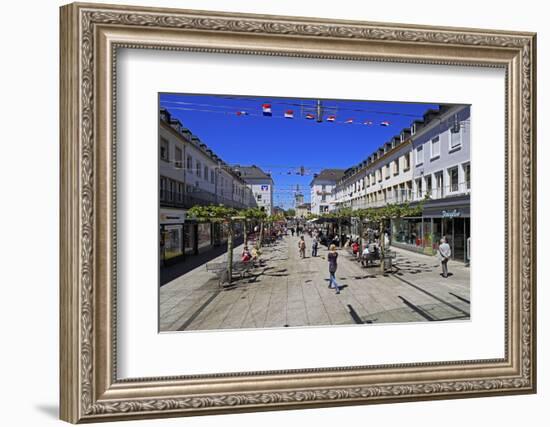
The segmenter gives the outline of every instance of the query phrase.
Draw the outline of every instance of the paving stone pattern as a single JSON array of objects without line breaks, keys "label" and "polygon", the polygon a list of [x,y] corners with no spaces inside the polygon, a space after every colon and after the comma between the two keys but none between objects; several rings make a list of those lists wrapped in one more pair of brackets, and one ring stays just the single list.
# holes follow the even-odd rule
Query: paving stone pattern
[{"label": "paving stone pattern", "polygon": [[[231,287],[222,287],[215,275],[201,266],[173,280],[160,288],[160,331],[183,331],[225,329],[298,327],[328,325],[470,320],[470,269],[460,262],[449,261],[450,277],[442,278],[441,269],[437,258],[392,247],[397,254],[394,273],[381,274],[378,265],[366,268],[354,260],[347,249],[338,249],[338,268],[336,278],[342,289],[339,295],[329,288],[327,249],[320,245],[317,257],[311,257],[311,240],[306,236],[306,259],[299,258],[298,237],[286,236],[273,246],[262,248],[263,265],[255,268],[244,278],[235,278]],[[240,259],[241,245],[234,250],[235,259]],[[226,254],[211,261],[222,262],[226,260]]]}]

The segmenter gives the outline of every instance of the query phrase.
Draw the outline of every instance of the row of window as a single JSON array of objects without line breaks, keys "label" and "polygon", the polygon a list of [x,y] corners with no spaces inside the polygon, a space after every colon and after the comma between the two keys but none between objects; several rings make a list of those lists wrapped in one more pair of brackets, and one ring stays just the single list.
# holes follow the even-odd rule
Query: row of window
[{"label": "row of window", "polygon": [[[470,191],[471,174],[470,163],[463,164],[454,166],[423,177],[415,178],[413,189],[411,180],[391,187],[367,194],[365,197],[366,203],[383,202],[402,202],[410,200],[418,200],[424,198],[427,194],[432,198],[441,198],[450,195],[464,193]],[[346,194],[340,191],[338,199],[342,199]],[[350,198],[354,193],[349,193]]]},{"label": "row of window", "polygon": [[[400,158],[396,159],[380,168],[362,179],[347,187],[347,191],[343,191],[344,194],[354,193],[375,184],[389,179],[393,176],[399,175],[401,166],[404,173],[410,169],[410,153],[406,153],[402,158],[402,162],[400,164]],[[441,153],[441,145],[440,136],[438,135],[426,143],[419,146],[415,149],[415,166],[421,166],[424,161],[424,147],[426,144],[429,148],[430,160],[434,160],[440,157]],[[456,128],[448,129],[449,141],[449,153],[461,149],[463,142],[463,129],[460,125]]]},{"label": "row of window", "polygon": [[[464,164],[451,167],[443,171],[438,171],[432,175],[428,175],[414,180],[414,191],[411,185],[411,181],[382,190],[367,195],[367,201],[371,202],[390,199],[391,197],[395,201],[403,201],[417,199],[421,199],[427,195],[433,198],[439,198],[456,193],[468,192],[470,189],[471,176],[470,175],[470,163],[464,163]],[[444,184],[444,173],[447,173],[447,185]]]},{"label": "row of window", "polygon": [[[185,193],[191,193],[199,191],[204,191],[199,188],[199,181],[195,181],[195,185],[184,184],[183,182],[162,176],[160,176],[160,200],[166,202],[183,202],[183,197]],[[243,186],[240,187],[233,185],[233,194],[239,200],[243,199],[245,203],[247,199],[246,191],[249,187]],[[224,189],[220,188],[219,196],[224,197]],[[204,192],[206,193],[214,195],[214,193],[208,192]]]},{"label": "row of window", "polygon": [[[187,155],[186,160],[185,168],[188,173],[193,174],[202,179],[214,185],[216,178],[215,169],[202,164],[199,160],[194,160],[191,155]],[[169,141],[166,139],[161,137],[160,150],[160,157],[163,161],[170,162],[169,151]],[[180,147],[176,146],[174,148],[174,167],[177,169],[183,169],[183,151]],[[221,185],[225,186],[226,184],[222,177]]]},{"label": "row of window", "polygon": [[[424,162],[424,146],[428,147],[430,152],[429,155],[429,160],[434,160],[438,158],[441,154],[441,145],[440,136],[438,135],[430,140],[430,141],[417,147],[415,151],[415,165],[418,166],[422,165]],[[455,129],[451,129],[448,131],[449,139],[448,137],[449,142],[448,151],[451,152],[458,150],[462,147],[463,141],[463,130],[460,126]]]},{"label": "row of window", "polygon": [[[214,168],[210,168],[206,165],[203,166],[199,160],[193,160],[192,156],[188,155],[186,158],[186,164],[185,166],[188,173],[195,174],[197,178],[200,178],[212,184],[216,184],[216,174]],[[169,163],[169,143],[167,139],[161,137],[160,152],[160,158]],[[181,148],[176,146],[174,152],[175,161],[174,162],[175,168],[179,169],[183,169],[183,152]],[[232,190],[233,194],[241,196],[244,194],[244,186],[239,186],[232,182]],[[223,195],[223,189],[229,185],[230,180],[228,180],[222,175],[219,176],[219,184],[222,189],[221,191]]]}]

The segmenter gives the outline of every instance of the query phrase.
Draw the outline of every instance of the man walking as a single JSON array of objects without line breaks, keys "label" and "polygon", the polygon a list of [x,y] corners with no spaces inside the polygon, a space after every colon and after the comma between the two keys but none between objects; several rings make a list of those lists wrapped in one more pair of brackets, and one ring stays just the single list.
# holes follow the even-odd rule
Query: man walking
[{"label": "man walking", "polygon": [[451,256],[451,251],[450,246],[447,242],[446,236],[440,240],[440,243],[438,251],[438,255],[441,263],[442,269],[442,276],[447,279],[448,276],[448,269],[447,264]]},{"label": "man walking", "polygon": [[317,237],[315,234],[312,240],[312,257],[317,257],[318,243]]}]

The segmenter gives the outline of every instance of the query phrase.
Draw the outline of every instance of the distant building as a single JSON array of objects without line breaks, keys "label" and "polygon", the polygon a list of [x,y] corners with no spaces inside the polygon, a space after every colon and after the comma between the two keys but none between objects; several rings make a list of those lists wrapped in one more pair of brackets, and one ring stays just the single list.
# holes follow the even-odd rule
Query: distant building
[{"label": "distant building", "polygon": [[233,170],[246,184],[251,190],[254,196],[257,206],[264,210],[269,215],[273,215],[273,204],[274,182],[270,174],[263,171],[262,169],[255,165],[248,166],[234,165]]},{"label": "distant building", "polygon": [[296,208],[304,203],[304,195],[301,193],[297,192],[295,195],[295,205],[294,203],[295,208]]},{"label": "distant building", "polygon": [[295,212],[296,211],[295,217],[298,218],[306,218],[310,213],[311,215],[311,204],[309,203],[303,203],[303,204],[296,206]]},{"label": "distant building", "polygon": [[334,201],[335,197],[333,193],[336,187],[337,182],[344,176],[345,170],[343,169],[324,169],[318,174],[316,174],[310,184],[311,190],[311,213],[316,214],[320,214],[329,212],[335,209]]},{"label": "distant building", "polygon": [[284,214],[285,210],[281,207],[279,206],[275,206],[273,209],[273,215],[279,215]]}]

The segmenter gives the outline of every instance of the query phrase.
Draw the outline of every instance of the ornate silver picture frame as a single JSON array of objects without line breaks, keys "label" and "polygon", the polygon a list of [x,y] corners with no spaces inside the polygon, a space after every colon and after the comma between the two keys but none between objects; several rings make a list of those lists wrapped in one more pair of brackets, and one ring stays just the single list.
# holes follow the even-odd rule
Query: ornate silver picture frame
[{"label": "ornate silver picture frame", "polygon": [[[72,423],[347,405],[529,393],[536,392],[536,115],[536,36],[532,33],[330,20],[76,3],[61,7],[60,142],[61,146],[60,351],[61,419]],[[505,197],[504,295],[505,299],[503,358],[478,360],[351,366],[161,377],[121,379],[117,374],[117,249],[117,184],[116,115],[117,53],[120,49],[141,49],[270,56],[455,66],[494,67],[504,70],[506,76],[502,96],[505,100]]]}]

